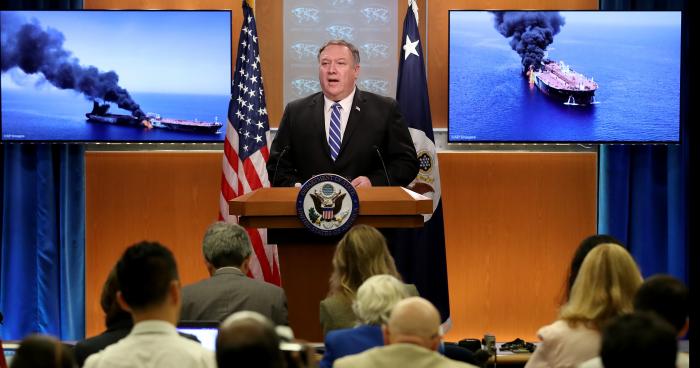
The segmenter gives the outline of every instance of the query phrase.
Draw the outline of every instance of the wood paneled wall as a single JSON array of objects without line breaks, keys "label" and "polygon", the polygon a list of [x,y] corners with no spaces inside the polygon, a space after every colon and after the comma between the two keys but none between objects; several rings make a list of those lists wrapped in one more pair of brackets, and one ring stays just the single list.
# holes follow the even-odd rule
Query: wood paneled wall
[{"label": "wood paneled wall", "polygon": [[568,266],[574,251],[581,239],[596,232],[597,190],[596,178],[597,158],[596,153],[441,153],[439,157],[442,185],[442,192],[451,312],[454,326],[447,336],[447,340],[457,340],[467,337],[479,337],[488,332],[494,333],[498,341],[509,341],[518,337],[535,341],[537,328],[555,319]]},{"label": "wood paneled wall", "polygon": [[[538,327],[554,319],[567,266],[575,247],[582,238],[596,231],[596,154],[589,153],[441,153],[440,160],[453,329],[445,336],[449,340],[481,336],[487,331],[495,333],[500,342],[517,337],[532,339]],[[142,240],[158,240],[172,249],[177,259],[182,283],[188,284],[207,277],[201,254],[201,239],[207,226],[217,218],[222,152],[144,152],[87,152],[86,157],[86,293],[87,335],[94,335],[103,329],[103,316],[99,306],[99,294],[106,275],[127,246]],[[314,285],[289,282],[284,285],[290,301],[314,295],[320,300],[326,287],[331,251],[327,249],[300,254],[298,250],[280,249],[282,278],[312,268],[320,274]],[[295,321],[310,321],[302,316],[292,319],[292,326],[300,337],[319,342],[318,326],[294,325]],[[290,304],[290,315],[306,312]],[[305,311],[316,315],[317,309]]]}]

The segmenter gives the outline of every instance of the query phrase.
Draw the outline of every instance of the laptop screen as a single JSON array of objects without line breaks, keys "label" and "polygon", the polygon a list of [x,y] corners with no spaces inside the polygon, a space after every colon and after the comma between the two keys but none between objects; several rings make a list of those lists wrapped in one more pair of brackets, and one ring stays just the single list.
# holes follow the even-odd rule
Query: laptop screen
[{"label": "laptop screen", "polygon": [[182,321],[178,323],[177,328],[178,332],[195,336],[206,349],[213,351],[215,351],[215,345],[218,332],[218,322],[188,321]]}]

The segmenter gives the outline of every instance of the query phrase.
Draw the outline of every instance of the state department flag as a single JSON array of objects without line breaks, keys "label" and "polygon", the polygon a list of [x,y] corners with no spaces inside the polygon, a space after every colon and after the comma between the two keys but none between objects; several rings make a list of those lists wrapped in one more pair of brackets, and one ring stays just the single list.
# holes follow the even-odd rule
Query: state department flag
[{"label": "state department flag", "polygon": [[[267,173],[266,166],[269,156],[270,133],[261,71],[256,24],[252,8],[243,0],[243,24],[240,32],[237,56],[233,79],[231,99],[229,104],[228,119],[224,149],[219,218],[224,221],[236,223],[237,217],[229,215],[228,201],[239,196],[270,185]],[[250,265],[250,273],[254,278],[281,285],[277,247],[273,244],[267,244],[267,229],[247,228],[253,250]]]},{"label": "state department flag", "polygon": [[392,251],[400,272],[406,282],[415,284],[421,296],[431,301],[440,312],[445,332],[451,326],[450,317],[448,285],[443,217],[441,199],[440,178],[430,110],[423,52],[418,29],[417,6],[414,1],[409,1],[409,6],[405,17],[401,41],[403,45],[400,58],[396,98],[408,126],[419,158],[420,168],[418,175],[409,186],[413,190],[433,199],[433,214],[425,216],[424,228],[417,229],[401,229],[394,232]]}]

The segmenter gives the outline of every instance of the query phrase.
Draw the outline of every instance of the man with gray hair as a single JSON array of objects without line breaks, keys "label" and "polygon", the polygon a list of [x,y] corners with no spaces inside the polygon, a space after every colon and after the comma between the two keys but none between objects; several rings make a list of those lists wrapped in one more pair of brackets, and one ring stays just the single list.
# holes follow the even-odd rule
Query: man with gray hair
[{"label": "man with gray hair", "polygon": [[416,368],[458,368],[477,367],[472,365],[452,360],[441,355],[437,352],[442,338],[439,312],[428,300],[418,297],[410,297],[398,302],[392,311],[388,322],[382,327],[385,346],[374,348],[359,354],[347,356],[336,360],[333,366],[338,368],[353,367],[373,368],[410,366]]},{"label": "man with gray hair", "polygon": [[235,312],[244,310],[255,311],[269,318],[277,325],[287,325],[287,300],[284,290],[274,285],[247,277],[252,249],[250,240],[244,228],[236,224],[221,222],[216,222],[209,227],[204,237],[203,244],[203,253],[206,266],[211,277],[183,288],[183,296],[181,320],[216,321],[223,321],[226,317]]}]

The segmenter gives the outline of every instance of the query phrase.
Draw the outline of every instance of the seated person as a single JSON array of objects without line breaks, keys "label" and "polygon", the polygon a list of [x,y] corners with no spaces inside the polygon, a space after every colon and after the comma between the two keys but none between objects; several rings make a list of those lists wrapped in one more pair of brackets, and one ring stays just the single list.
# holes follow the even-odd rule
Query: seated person
[{"label": "seated person", "polygon": [[452,360],[438,353],[437,350],[441,343],[441,337],[440,315],[436,308],[428,301],[419,297],[409,297],[398,302],[392,311],[388,322],[382,328],[385,346],[376,347],[355,355],[348,355],[335,361],[334,367],[341,368],[359,367],[368,368],[399,367],[426,368],[445,368],[476,367],[470,364]]},{"label": "seated person", "polygon": [[287,325],[287,298],[283,289],[274,285],[247,277],[252,248],[249,237],[245,229],[239,225],[222,222],[216,222],[209,227],[205,234],[202,247],[205,263],[211,277],[183,288],[183,296],[181,320],[221,321],[234,312],[245,310],[255,311],[269,318],[277,325]]},{"label": "seated person", "polygon": [[[330,279],[330,290],[328,296],[320,304],[320,321],[325,335],[329,330],[348,328],[353,327],[358,321],[352,309],[356,291],[365,280],[374,275],[387,274],[401,280],[393,258],[388,249],[385,237],[376,229],[367,225],[356,225],[351,228],[338,243],[332,260],[333,270]],[[418,292],[415,286],[410,284],[406,286],[409,296],[417,296]]]},{"label": "seated person", "polygon": [[618,317],[604,328],[600,355],[604,367],[609,368],[635,367],[674,368],[675,366],[678,345],[676,339],[676,333],[670,324],[651,312],[637,312]]},{"label": "seated person", "polygon": [[642,278],[637,265],[627,250],[620,245],[608,243],[595,246],[585,257],[574,283],[569,300],[560,310],[559,319],[551,324],[540,328],[537,334],[541,342],[526,364],[525,368],[556,367],[575,367],[599,354],[602,327],[613,318],[632,311],[633,297],[642,282]]},{"label": "seated person", "polygon": [[408,296],[405,286],[402,282],[390,275],[374,275],[366,280],[358,289],[356,298],[353,304],[353,310],[358,319],[360,324],[354,328],[333,330],[325,336],[325,351],[324,356],[320,363],[320,367],[329,368],[333,366],[333,362],[338,358],[348,355],[356,354],[373,347],[384,345],[381,329],[381,325],[387,322],[391,311],[395,304]]},{"label": "seated person", "polygon": [[238,367],[281,368],[285,366],[283,355],[280,349],[280,339],[275,331],[275,327],[269,319],[259,313],[251,311],[240,311],[231,315],[221,323],[216,341],[216,360],[219,368]]},{"label": "seated person", "polygon": [[75,361],[71,349],[52,336],[35,334],[24,338],[21,342],[10,363],[10,368],[71,368],[75,367]]},{"label": "seated person", "polygon": [[100,305],[105,314],[105,324],[107,329],[99,335],[80,341],[75,345],[74,350],[75,356],[78,366],[82,367],[88,356],[97,352],[127,336],[131,330],[133,322],[130,314],[119,306],[116,295],[119,288],[116,275],[116,268],[112,268],[102,289],[100,301]]},{"label": "seated person", "polygon": [[179,319],[181,304],[181,292],[177,267],[173,254],[159,243],[141,242],[126,249],[117,264],[117,281],[121,290],[117,293],[117,299],[121,307],[131,313],[134,325],[129,335],[99,352],[91,355],[87,359],[84,366],[88,368],[135,367],[168,368],[172,367],[205,368],[212,368],[216,367],[214,354],[195,342],[178,335],[175,325]]},{"label": "seated person", "polygon": [[[679,280],[669,275],[655,275],[646,279],[635,295],[634,300],[634,310],[638,312],[648,312],[655,313],[660,317],[671,324],[678,338],[683,337],[688,329],[689,303],[689,291],[685,285]],[[689,355],[679,351],[676,358],[676,368],[689,368]],[[582,364],[580,367],[585,368],[599,368],[603,367],[600,357],[596,357]]]}]

